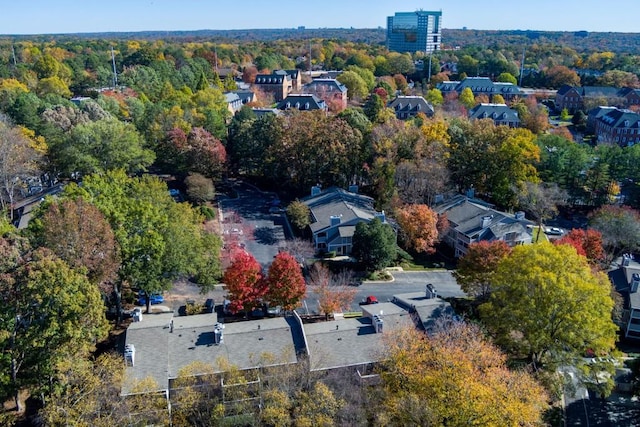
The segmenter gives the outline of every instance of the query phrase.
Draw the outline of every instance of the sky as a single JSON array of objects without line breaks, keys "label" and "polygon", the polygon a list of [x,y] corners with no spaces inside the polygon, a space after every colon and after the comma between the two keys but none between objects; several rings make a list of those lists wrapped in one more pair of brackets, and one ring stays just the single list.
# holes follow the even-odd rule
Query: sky
[{"label": "sky", "polygon": [[462,28],[492,30],[596,31],[601,32],[640,32],[640,0],[520,0],[435,0],[429,1],[401,0],[343,0],[295,1],[249,0],[237,1],[219,0],[0,0],[0,34],[50,34],[88,32],[159,31],[217,29],[292,28],[303,26],[310,28],[369,28],[386,27],[386,17],[396,12],[414,11],[419,9],[443,11],[443,28],[456,29]]}]

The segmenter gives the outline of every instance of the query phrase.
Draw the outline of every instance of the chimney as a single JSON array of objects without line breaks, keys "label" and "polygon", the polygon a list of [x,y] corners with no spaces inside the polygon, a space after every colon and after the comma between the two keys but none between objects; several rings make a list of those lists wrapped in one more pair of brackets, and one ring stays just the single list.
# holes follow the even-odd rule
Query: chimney
[{"label": "chimney", "polygon": [[431,284],[427,284],[426,287],[426,298],[428,299],[432,299],[437,298],[437,292],[433,285]]},{"label": "chimney", "polygon": [[133,367],[135,364],[135,348],[133,344],[126,344],[124,352],[125,363],[128,367],[129,365]]},{"label": "chimney", "polygon": [[491,222],[492,218],[492,216],[488,216],[483,216],[482,219],[482,228],[484,228],[488,227]]},{"label": "chimney", "polygon": [[524,220],[525,218],[525,213],[522,211],[519,211],[515,212],[514,216],[516,220]]},{"label": "chimney", "polygon": [[217,322],[214,326],[214,343],[217,345],[224,343],[223,338],[223,334],[224,324],[218,323]]},{"label": "chimney", "polygon": [[436,204],[441,203],[444,201],[444,195],[442,194],[436,194],[435,197],[435,202]]},{"label": "chimney", "polygon": [[351,193],[357,194],[359,189],[358,186],[359,185],[351,185],[348,187],[348,191]]},{"label": "chimney", "polygon": [[640,274],[636,273],[635,272],[632,276],[632,280],[630,286],[630,293],[636,293],[640,284]]},{"label": "chimney", "polygon": [[331,226],[335,226],[339,225],[341,221],[341,217],[340,216],[332,215],[330,218],[330,224]]},{"label": "chimney", "polygon": [[381,212],[377,212],[374,214],[375,218],[377,218],[383,223],[387,222],[386,221],[386,215],[383,209]]},{"label": "chimney", "polygon": [[475,196],[475,192],[474,188],[471,188],[467,190],[466,195],[467,198],[474,198]]},{"label": "chimney", "polygon": [[311,187],[311,195],[312,197],[317,195],[320,194],[321,190],[321,186],[320,185],[316,185]]},{"label": "chimney", "polygon": [[372,319],[372,323],[374,327],[375,333],[383,333],[383,329],[384,323],[383,319],[378,316],[379,315],[374,315]]},{"label": "chimney", "polygon": [[138,307],[134,308],[132,315],[133,321],[134,322],[141,322],[143,318],[141,309]]}]

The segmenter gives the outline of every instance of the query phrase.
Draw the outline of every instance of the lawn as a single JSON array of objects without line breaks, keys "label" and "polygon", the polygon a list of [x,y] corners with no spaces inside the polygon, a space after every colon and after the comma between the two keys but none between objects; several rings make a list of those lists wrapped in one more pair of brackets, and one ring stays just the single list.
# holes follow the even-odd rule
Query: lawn
[{"label": "lawn", "polygon": [[546,242],[550,240],[548,238],[542,229],[539,233],[538,231],[539,227],[538,226],[534,226],[532,230],[532,243],[537,243],[538,241],[542,242]]}]

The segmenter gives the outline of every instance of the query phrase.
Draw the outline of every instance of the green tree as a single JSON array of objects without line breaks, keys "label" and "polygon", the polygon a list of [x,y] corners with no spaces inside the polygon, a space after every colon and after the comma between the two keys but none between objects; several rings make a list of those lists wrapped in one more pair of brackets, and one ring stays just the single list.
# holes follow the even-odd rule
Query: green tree
[{"label": "green tree", "polygon": [[433,88],[435,89],[430,89],[427,93],[425,98],[431,105],[436,106],[442,105],[444,102],[444,98],[440,90]]},{"label": "green tree", "polygon": [[305,204],[298,200],[294,200],[287,208],[287,215],[292,224],[299,230],[302,231],[310,224],[310,211],[309,207]]},{"label": "green tree", "polygon": [[504,72],[499,75],[496,79],[497,82],[501,82],[512,83],[513,85],[517,85],[518,83],[516,77],[515,77],[511,74],[507,72]]},{"label": "green tree", "polygon": [[640,213],[637,211],[628,207],[608,206],[603,206],[592,214],[590,221],[590,226],[602,234],[603,245],[610,261],[616,258],[625,252],[633,252],[640,248]]},{"label": "green tree", "polygon": [[517,246],[508,257],[499,263],[491,284],[493,291],[490,301],[480,306],[481,317],[500,344],[518,356],[525,356],[538,368],[547,364],[553,369],[554,364],[569,359],[580,361],[586,350],[590,349],[596,354],[609,354],[614,348],[617,328],[612,319],[613,301],[610,295],[612,286],[604,273],[593,272],[585,257],[580,256],[573,247],[544,242],[533,245]]},{"label": "green tree", "polygon": [[0,293],[4,296],[0,301],[0,348],[2,352],[0,359],[0,395],[4,397],[14,396],[18,411],[23,410],[19,395],[21,390],[26,389],[34,393],[47,391],[57,380],[56,365],[63,360],[86,357],[94,348],[96,342],[106,338],[108,327],[104,314],[104,307],[98,288],[91,284],[84,275],[73,270],[69,266],[46,249],[32,250],[26,241],[13,235],[0,238]]},{"label": "green tree", "polygon": [[387,223],[383,223],[379,218],[375,218],[368,223],[364,222],[358,223],[354,232],[352,253],[355,258],[364,265],[366,269],[371,271],[380,270],[391,265],[395,259],[397,254],[396,234],[392,227]]},{"label": "green tree", "polygon": [[357,100],[365,98],[368,92],[368,88],[366,82],[354,71],[345,71],[338,76],[337,79],[340,83],[344,84],[347,88],[347,94],[349,99],[353,100]]},{"label": "green tree", "polygon": [[134,126],[114,119],[109,119],[79,125],[72,129],[69,137],[51,147],[51,157],[58,170],[66,176],[71,176],[77,172],[83,175],[115,169],[124,169],[131,173],[144,171],[155,159],[154,152],[144,147],[144,142]]}]

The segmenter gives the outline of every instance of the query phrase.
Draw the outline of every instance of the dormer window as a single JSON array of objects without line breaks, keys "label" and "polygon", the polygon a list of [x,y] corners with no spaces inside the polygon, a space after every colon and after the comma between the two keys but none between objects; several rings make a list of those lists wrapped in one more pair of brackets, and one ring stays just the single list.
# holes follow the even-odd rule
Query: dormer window
[{"label": "dormer window", "polygon": [[488,113],[485,111],[482,115],[483,118],[487,118],[488,117]]},{"label": "dormer window", "polygon": [[291,103],[289,102],[286,103],[286,108],[289,109],[291,108]]},{"label": "dormer window", "polygon": [[624,125],[627,129],[628,128],[630,123],[629,120],[625,120]]},{"label": "dormer window", "polygon": [[296,109],[300,109],[300,103],[298,102],[296,102],[295,107]]},{"label": "dormer window", "polygon": [[308,101],[306,104],[305,102],[305,109],[308,110],[310,109],[310,105]]}]

